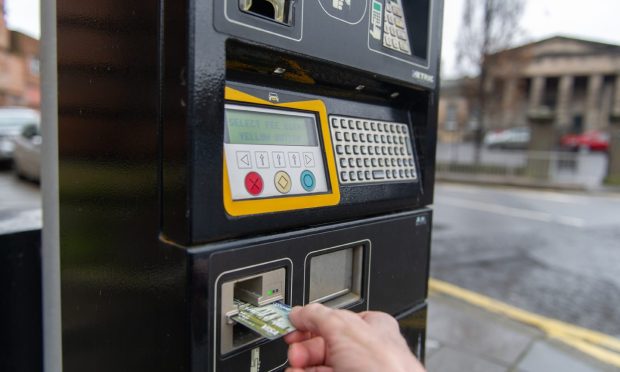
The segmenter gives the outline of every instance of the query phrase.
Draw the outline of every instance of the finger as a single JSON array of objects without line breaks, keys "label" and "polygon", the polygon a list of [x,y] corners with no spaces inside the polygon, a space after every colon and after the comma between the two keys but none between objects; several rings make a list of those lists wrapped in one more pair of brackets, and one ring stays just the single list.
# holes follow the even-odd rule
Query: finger
[{"label": "finger", "polygon": [[334,372],[332,368],[324,366],[319,366],[321,367],[312,367],[304,369],[302,368],[294,368],[290,367],[285,370],[285,372]]},{"label": "finger", "polygon": [[397,320],[390,315],[382,312],[370,311],[359,313],[360,317],[367,323],[373,327],[379,329],[391,332],[399,331],[399,325]]},{"label": "finger", "polygon": [[289,318],[292,324],[300,331],[308,331],[324,337],[328,337],[340,331],[345,324],[339,316],[334,316],[334,310],[318,303],[314,303],[303,307],[304,308],[296,307],[289,313]]},{"label": "finger", "polygon": [[307,340],[313,337],[313,336],[310,332],[298,331],[298,330],[285,335],[284,338],[285,342],[290,345],[290,344]]},{"label": "finger", "polygon": [[315,367],[310,367],[305,369],[304,372],[334,372],[333,368],[325,366],[317,366]]},{"label": "finger", "polygon": [[326,348],[324,339],[321,337],[317,337],[298,343],[293,344],[289,347],[288,356],[289,362],[292,367],[303,368],[313,366],[317,366],[325,364],[326,356]]},{"label": "finger", "polygon": [[300,368],[295,368],[289,367],[284,371],[287,372],[305,372],[305,370]]}]

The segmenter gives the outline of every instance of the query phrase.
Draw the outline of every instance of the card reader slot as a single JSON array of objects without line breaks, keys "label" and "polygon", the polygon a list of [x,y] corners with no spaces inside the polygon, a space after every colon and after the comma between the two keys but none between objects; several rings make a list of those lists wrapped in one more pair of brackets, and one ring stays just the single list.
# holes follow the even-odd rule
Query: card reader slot
[{"label": "card reader slot", "polygon": [[239,314],[236,302],[238,301],[251,304],[258,307],[264,306],[276,302],[286,300],[286,268],[276,269],[256,274],[229,280],[222,283],[221,288],[220,322],[221,338],[220,343],[221,353],[224,354],[234,351],[261,339],[261,337],[243,325],[236,322],[231,318]]},{"label": "card reader slot", "polygon": [[261,275],[256,277],[235,283],[234,290],[234,298],[243,302],[246,302],[256,306],[262,306],[282,300],[284,291],[282,290],[281,285],[282,281],[276,278],[276,279],[271,278],[272,283],[263,283],[264,279],[268,279],[270,278]]}]

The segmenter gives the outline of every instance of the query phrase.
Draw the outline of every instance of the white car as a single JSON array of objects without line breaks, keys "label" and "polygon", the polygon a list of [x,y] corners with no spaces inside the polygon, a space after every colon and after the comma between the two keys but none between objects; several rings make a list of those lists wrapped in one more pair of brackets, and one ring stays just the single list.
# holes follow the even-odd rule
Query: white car
[{"label": "white car", "polygon": [[489,148],[514,149],[524,149],[528,147],[531,136],[531,132],[529,128],[523,127],[516,127],[514,128],[498,130],[487,133],[484,138],[484,145]]},{"label": "white car", "polygon": [[38,124],[31,124],[24,127],[20,135],[14,138],[14,150],[13,154],[14,168],[16,173],[19,177],[39,182],[40,178],[40,157],[42,138],[40,134],[40,128]]},{"label": "white car", "polygon": [[33,124],[38,125],[40,121],[40,116],[38,111],[26,108],[18,107],[8,107],[4,108],[0,108],[0,162],[7,163],[13,159],[14,145],[14,139],[19,136],[25,126]]}]

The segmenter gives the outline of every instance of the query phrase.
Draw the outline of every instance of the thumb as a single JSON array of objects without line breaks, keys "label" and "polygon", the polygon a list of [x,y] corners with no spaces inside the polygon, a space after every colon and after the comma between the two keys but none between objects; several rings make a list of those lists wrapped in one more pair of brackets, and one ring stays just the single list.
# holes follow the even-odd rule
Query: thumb
[{"label": "thumb", "polygon": [[335,314],[334,310],[321,304],[316,303],[300,307],[295,307],[289,315],[289,319],[295,328],[300,331],[310,332],[313,334],[328,338],[327,337],[342,327],[342,321]]}]

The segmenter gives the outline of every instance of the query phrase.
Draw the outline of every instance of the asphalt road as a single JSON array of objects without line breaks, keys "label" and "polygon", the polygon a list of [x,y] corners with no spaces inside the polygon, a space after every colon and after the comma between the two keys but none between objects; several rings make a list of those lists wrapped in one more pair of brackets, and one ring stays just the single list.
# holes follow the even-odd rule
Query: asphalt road
[{"label": "asphalt road", "polygon": [[493,188],[447,184],[438,184],[436,188],[431,270],[431,276],[486,295],[526,310],[566,322],[620,337],[620,195],[598,195],[503,188]]},{"label": "asphalt road", "polygon": [[41,197],[39,187],[37,184],[31,182],[19,180],[14,174],[12,170],[2,166],[0,169],[0,233],[4,232],[13,231],[15,227],[32,226],[41,226]]}]

